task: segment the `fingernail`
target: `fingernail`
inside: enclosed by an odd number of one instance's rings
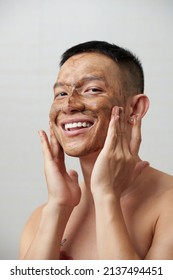
[[[134,122],[135,117],[130,117],[129,120],[132,125]]]
[[[114,115],[118,115],[119,113],[119,108],[116,106],[114,106],[112,110],[112,114]]]

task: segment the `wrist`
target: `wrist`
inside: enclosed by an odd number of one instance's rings
[[[49,195],[48,198],[47,204],[46,204],[49,208],[54,209],[60,211],[64,209],[69,209],[73,210],[74,206],[75,207],[71,202],[72,201],[67,201],[63,199],[60,200],[55,197],[53,197]]]
[[[106,202],[111,203],[116,203],[120,202],[120,194],[118,194],[113,191],[105,192],[100,189],[99,191],[97,188],[97,191],[93,191],[92,193],[94,201],[97,202],[102,203]]]
[[[94,198],[94,202],[96,214],[96,218],[97,222],[100,221],[106,226],[110,225],[112,222],[117,221],[121,218],[122,220],[122,211],[121,207],[120,198],[115,196],[115,195],[110,194],[106,194],[103,198],[103,196],[98,196]]]
[[[47,216],[48,215],[49,215],[56,218],[57,217],[61,217],[61,216],[68,219],[70,216],[72,212],[74,207],[64,205],[60,205],[51,201],[48,201],[47,205],[46,203],[43,209],[43,214]]]

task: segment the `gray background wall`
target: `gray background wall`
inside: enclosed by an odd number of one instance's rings
[[[172,162],[173,154],[172,144],[173,140],[173,67],[173,38],[172,34],[173,20],[173,0],[89,0],[85,1],[79,0],[29,0],[0,0],[0,173],[0,259],[14,259],[18,258],[19,237],[25,222],[30,214],[37,206],[45,201],[47,194],[43,171],[43,163],[39,137],[37,131],[42,128],[48,131],[48,114],[53,95],[52,86],[57,75],[59,58],[62,52],[73,45],[88,40],[105,40],[128,48],[136,53],[142,60],[145,72],[146,82],[145,93],[149,96],[151,103],[150,109],[143,122],[143,140],[141,150],[142,158],[150,161],[151,165],[166,172],[173,174],[173,166]],[[78,162],[67,157],[67,165],[75,164],[77,169],[79,168]]]

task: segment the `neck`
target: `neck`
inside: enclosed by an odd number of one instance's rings
[[[93,200],[90,187],[90,183],[92,171],[96,160],[99,154],[99,152],[94,152],[96,153],[93,153],[84,157],[81,157],[80,159],[80,163],[83,175],[84,181],[84,183],[82,187],[84,192],[88,194],[88,199],[93,202]]]

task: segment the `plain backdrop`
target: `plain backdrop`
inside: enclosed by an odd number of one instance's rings
[[[173,40],[172,32],[173,26],[173,0],[167,0],[77,0],[0,0],[0,173],[0,259],[18,259],[19,238],[24,225],[32,211],[39,205],[45,202],[47,198],[47,192],[43,169],[43,161],[38,130],[43,128],[48,132],[49,110],[53,97],[52,87],[56,79],[59,67],[58,65],[61,54],[68,48],[78,43],[90,40],[104,40],[128,48],[138,55],[142,62],[145,73],[145,92],[150,99],[151,105],[147,115],[143,121],[143,139],[140,153],[142,158],[149,161],[151,165],[173,175],[173,151],[172,147],[173,137]],[[71,158],[66,158],[67,166],[79,169],[78,161]]]

